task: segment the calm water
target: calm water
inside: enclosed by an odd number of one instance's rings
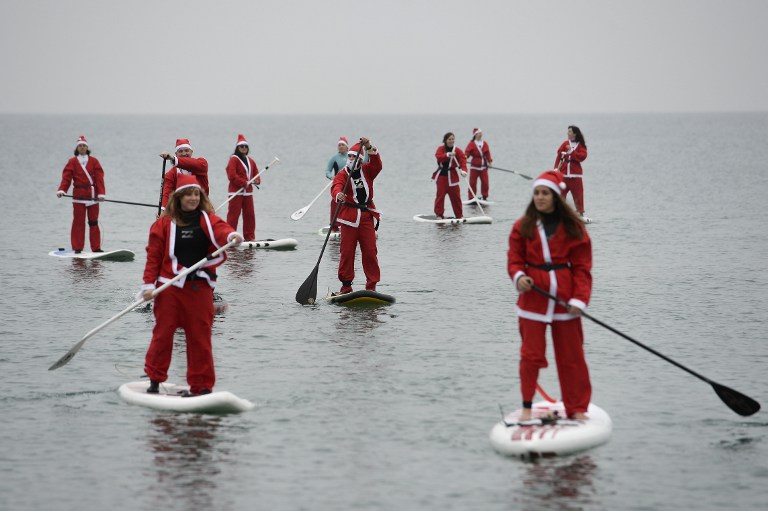
[[[615,420],[610,443],[581,455],[530,464],[501,457],[489,447],[488,432],[498,418],[498,403],[510,411],[520,404],[517,370],[519,343],[513,311],[515,293],[504,269],[508,233],[530,198],[530,183],[512,174],[491,173],[492,225],[441,227],[413,222],[413,214],[431,213],[433,154],[445,131],[456,131],[463,146],[475,126],[483,127],[498,166],[536,175],[549,168],[568,124],[579,123],[588,139],[585,191],[595,263],[591,314],[703,374],[768,404],[766,311],[768,288],[765,196],[768,186],[765,146],[768,114],[699,115],[420,117],[0,117],[5,214],[0,252],[4,258],[0,363],[1,403],[0,510],[39,510],[442,509],[764,509],[768,477],[768,423],[764,411],[745,419],[728,410],[708,385],[587,320],[585,326],[594,400]],[[105,169],[109,199],[156,203],[162,164],[157,154],[185,136],[210,164],[212,198],[216,204],[226,197],[225,165],[239,131],[247,135],[254,158],[262,166],[277,155],[283,162],[266,173],[256,198],[257,238],[297,238],[300,248],[291,252],[236,252],[221,269],[218,289],[231,305],[213,324],[218,386],[260,404],[255,411],[236,416],[216,417],[162,413],[124,404],[115,391],[121,383],[138,379],[153,324],[151,315],[131,313],[92,338],[68,365],[52,373],[46,370],[89,330],[129,305],[140,284],[152,209],[104,203],[101,216],[106,249],[129,248],[138,254],[133,263],[63,261],[46,255],[51,250],[69,245],[70,203],[53,195],[77,135],[85,134]],[[339,135],[369,137],[380,147],[385,167],[376,184],[377,205],[386,212],[380,230],[381,291],[397,297],[394,307],[355,311],[330,305],[299,307],[293,296],[314,266],[324,239],[315,233],[328,219],[328,200],[322,199],[297,223],[288,216],[308,203],[325,186],[324,168]],[[319,295],[337,287],[338,245],[331,241],[320,266]],[[184,381],[183,342],[178,342],[170,379]],[[542,375],[543,388],[558,395],[554,367]]]

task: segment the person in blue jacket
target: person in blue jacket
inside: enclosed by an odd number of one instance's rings
[[[349,149],[348,140],[344,137],[340,137],[337,144],[338,152],[330,158],[326,170],[326,177],[332,181],[336,175],[347,163],[347,154]],[[334,224],[330,226],[333,232],[339,232],[339,224],[337,222],[333,223],[333,218],[335,212],[336,206],[335,200],[331,200],[330,207],[330,223]]]

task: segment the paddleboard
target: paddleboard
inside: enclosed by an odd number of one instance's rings
[[[284,250],[294,250],[297,246],[297,240],[290,238],[284,239],[272,239],[249,241],[244,241],[238,248],[242,250],[249,249],[261,249]]]
[[[464,205],[476,205],[479,203],[480,206],[490,206],[495,204],[495,202],[493,201],[473,198],[473,199],[466,200],[462,201]]]
[[[465,217],[461,218],[447,217],[439,220],[435,215],[415,215],[413,219],[420,222],[423,222],[439,224],[488,224],[492,223],[492,217],[488,216]]]
[[[160,384],[158,395],[145,392],[149,386],[149,380],[122,384],[117,391],[121,397],[129,403],[158,410],[193,413],[218,414],[240,413],[254,408],[255,404],[247,400],[240,398],[228,391],[216,391],[205,395],[189,397],[182,397],[179,393],[183,391],[189,391],[189,387],[166,382]]]
[[[585,224],[588,224],[593,223],[593,219],[589,217],[585,216],[580,216],[581,221]]]
[[[360,290],[349,293],[339,294],[332,293],[325,298],[331,303],[346,306],[369,305],[386,305],[395,303],[395,297],[375,291],[365,290]]]
[[[612,430],[612,421],[606,412],[594,404],[590,404],[587,412],[588,420],[584,421],[569,420],[565,418],[565,410],[562,402],[541,401],[534,404],[532,409],[535,425],[520,425],[518,421],[522,408],[506,415],[501,422],[497,423],[490,432],[490,441],[493,448],[501,454],[527,459],[545,457],[563,456],[592,448],[605,443],[609,440]],[[550,423],[542,419],[555,413],[564,418]]]
[[[67,250],[60,247],[58,250],[49,252],[49,255],[62,258],[93,260],[127,261],[132,261],[135,255],[132,251],[124,249],[100,252],[83,252],[76,254],[74,250]]]
[[[213,299],[214,313],[215,315],[224,313],[228,309],[229,305],[227,301],[218,293],[214,292],[213,295]],[[135,308],[134,311],[141,313],[152,313],[152,301],[143,306]]]
[[[317,234],[322,236],[324,237],[328,234],[329,226],[325,226],[319,229]],[[329,239],[339,239],[341,234],[341,232],[340,231],[336,231],[331,233]],[[376,237],[378,240],[378,232],[376,232]]]

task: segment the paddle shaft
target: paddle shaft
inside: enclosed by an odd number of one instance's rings
[[[274,157],[274,159],[265,167],[263,171],[259,172],[252,178],[241,188],[236,192],[228,197],[227,199],[214,210],[217,211],[230,201],[236,196],[245,190],[257,179],[267,172],[272,165],[280,162],[279,158]]]
[[[157,209],[157,217],[161,216],[162,210],[162,202],[164,186],[165,172],[167,159],[163,158],[160,186],[160,194]]]
[[[515,174],[528,180],[532,180],[533,178],[532,177],[522,173],[512,170],[505,169],[494,166],[489,165],[488,168],[497,170],[501,171]]]
[[[138,203],[134,202],[106,199],[98,200],[100,199],[94,199],[90,197],[81,197],[70,195],[64,195],[64,197],[69,197],[78,200],[88,200],[96,202],[108,202],[124,204],[142,206],[155,208],[155,204]]]
[[[475,192],[469,183],[468,175],[464,177],[467,182],[467,185],[469,190],[476,201],[477,205],[479,208],[483,216],[487,216],[486,215],[480,203],[480,199]],[[457,164],[457,170],[461,176],[461,169],[457,160],[454,153],[452,157],[453,161]],[[456,149],[454,146],[454,152]]]
[[[298,220],[302,218],[311,207],[320,197],[332,184],[332,180],[331,180],[311,202],[305,207],[298,210],[291,215],[291,219]]]

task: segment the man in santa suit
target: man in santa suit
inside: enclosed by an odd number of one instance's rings
[[[85,137],[81,135],[77,141],[73,159],[71,157],[63,169],[61,183],[55,195],[60,198],[65,195],[72,183],[73,187],[73,220],[71,230],[71,242],[73,250],[77,253],[81,253],[84,248],[85,238],[85,222],[87,217],[89,229],[89,242],[93,252],[102,252],[101,246],[100,231],[98,226],[99,206],[98,202],[104,201],[105,197],[104,172],[98,160],[90,155],[90,151]]]
[[[334,178],[331,189],[331,195],[339,204],[340,210],[337,218],[341,231],[340,254],[338,277],[342,284],[340,293],[353,292],[352,283],[354,279],[354,264],[356,249],[359,242],[361,252],[363,269],[366,275],[366,289],[374,292],[380,279],[380,271],[377,256],[376,232],[380,218],[380,213],[373,202],[374,193],[373,182],[383,168],[378,150],[364,137],[348,151],[348,161]],[[367,155],[369,162],[363,164]]]
[[[253,198],[253,184],[257,185],[261,183],[258,169],[254,160],[249,157],[249,145],[243,134],[239,134],[234,153],[230,157],[226,170],[229,183],[228,194],[231,198],[228,205],[227,223],[236,230],[241,210],[243,218],[243,234],[246,242],[255,240],[255,227],[256,223]]]
[[[473,128],[473,138],[466,147],[465,152],[466,157],[470,159],[469,182],[468,199],[473,200],[472,190],[482,199],[487,200],[489,195],[489,185],[488,168],[492,163],[492,159],[489,146],[487,142],[483,141],[483,134],[481,128]],[[476,186],[478,177],[481,182],[481,191]]]
[[[193,150],[188,139],[176,139],[175,155],[165,152],[159,153],[163,159],[171,161],[174,166],[165,174],[163,182],[163,192],[161,202],[162,209],[165,209],[169,196],[173,193],[176,188],[177,177],[179,174],[194,175],[197,181],[206,195],[209,195],[208,170],[208,162],[203,158],[192,158]]]

